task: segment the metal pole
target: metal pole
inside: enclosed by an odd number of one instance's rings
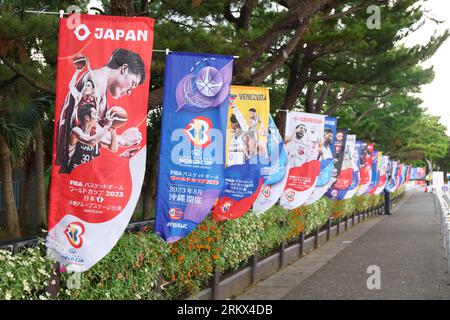
[[[340,233],[340,226],[341,218],[342,217],[338,216],[337,221],[337,235],[341,234]]]
[[[59,293],[60,287],[60,264],[59,262],[55,262],[52,266],[51,274],[50,275],[49,279],[49,283],[45,288],[45,292],[50,294],[51,299],[57,299]]]
[[[257,249],[251,259],[252,271],[251,278],[252,284],[256,283],[257,279],[257,264],[258,260],[257,255]]]
[[[283,240],[280,245],[280,252],[279,265],[279,269],[281,269],[283,267],[285,258],[285,240]]]
[[[162,286],[164,282],[163,269],[161,269],[158,274],[157,278],[156,293],[159,297],[162,293]]]
[[[318,248],[319,236],[319,227],[317,227],[316,230],[314,243],[314,247],[315,249]]]
[[[279,268],[282,268],[284,264],[285,258],[285,249],[286,243],[285,239],[283,239],[280,246],[280,255]],[[284,219],[281,226],[283,230],[284,229],[286,222]]]
[[[331,226],[331,217],[329,217],[327,221],[327,230],[326,241],[329,241],[330,240]]]
[[[212,281],[212,300],[219,300],[219,296],[220,292],[219,293],[220,279],[220,273],[216,270],[214,270],[214,275]]]
[[[302,231],[299,235],[299,255],[300,257],[304,255],[304,231]]]
[[[345,231],[349,230],[348,229],[348,215],[346,215],[345,220]]]

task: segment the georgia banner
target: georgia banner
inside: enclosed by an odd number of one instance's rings
[[[364,194],[368,191],[369,187],[372,177],[372,162],[373,157],[374,145],[371,143],[362,142],[361,147],[361,157],[360,176],[360,180],[358,188],[356,195],[359,196]]]
[[[220,193],[219,198],[213,209],[213,218],[217,221],[239,218],[250,210],[260,192],[263,181],[262,171],[268,162],[268,152],[267,148],[270,104],[269,95],[269,89],[263,87],[231,86],[230,101],[228,112],[226,147],[226,164],[224,185]]]
[[[70,18],[60,18],[54,135],[52,160],[47,245],[48,255],[56,259],[70,271],[84,272],[106,255],[118,241],[125,229],[133,213],[140,194],[145,170],[147,109],[149,88],[154,19],[139,17],[134,18],[93,15],[79,15],[78,25],[74,25]]]
[[[358,186],[359,178],[359,162],[361,147],[356,145],[356,135],[349,135],[348,133],[344,151],[343,162],[340,174],[335,182],[327,192],[327,196],[335,200],[339,200],[348,199],[352,197],[356,192]]]
[[[271,116],[270,116],[269,120],[268,141],[267,146],[269,158],[268,165],[262,168],[262,175],[264,179],[264,183],[256,200],[253,205],[253,213],[260,214],[266,211],[276,204],[283,191],[288,177],[287,162],[287,154],[284,142]]]
[[[230,87],[232,77],[233,57],[226,56],[191,53],[174,52],[166,56],[165,80],[160,149],[158,182],[154,231],[170,244],[189,234],[209,213],[217,198],[224,183],[225,143]]]
[[[327,191],[331,187],[333,172],[335,170],[334,157],[334,142],[336,133],[337,125],[337,119],[333,117],[328,117],[328,115],[325,119],[325,127],[324,131],[323,144],[320,150],[320,172],[317,181],[316,185],[311,196],[307,199],[306,204],[311,204],[320,199]]]
[[[305,203],[314,190],[320,170],[320,148],[323,139],[325,120],[325,116],[321,115],[298,112],[288,112],[287,117],[285,135],[285,140],[288,158],[289,173],[285,188],[280,199],[281,206],[285,209],[294,209]]]

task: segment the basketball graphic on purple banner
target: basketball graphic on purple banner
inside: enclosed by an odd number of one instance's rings
[[[208,66],[200,70],[195,79],[196,86],[200,93],[208,97],[213,97],[219,93],[223,85],[223,79],[220,71],[213,67]]]
[[[204,58],[193,66],[188,74],[178,83],[176,91],[177,111],[184,109],[191,112],[200,112],[207,108],[215,107],[221,104],[229,96],[229,86],[231,82],[232,66],[232,62],[219,69],[216,66],[216,58]]]

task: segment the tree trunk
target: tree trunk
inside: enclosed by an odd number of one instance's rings
[[[283,140],[284,140],[285,136],[285,129],[287,114],[287,112],[283,111],[280,110],[276,115],[276,120],[275,118],[276,125]]]
[[[148,0],[141,0],[141,13],[146,13],[147,11],[148,4]]]
[[[433,172],[433,168],[432,161],[430,159],[426,159],[425,157],[425,160],[427,164],[427,174],[431,173]]]
[[[315,84],[313,83],[309,83],[307,86],[307,92],[305,98],[305,109],[307,113],[314,113],[314,90]]]
[[[328,96],[329,92],[331,88],[331,83],[326,83],[325,87],[323,88],[320,96],[318,100],[315,105],[314,109],[314,113],[319,114],[321,114],[323,106]]]
[[[321,8],[325,4],[329,3],[331,0],[306,0],[308,1],[295,2],[287,13],[284,18],[278,21],[262,35],[255,39],[245,47],[252,54],[238,60],[235,65],[235,77],[236,83],[248,83],[248,79],[249,71],[254,64],[264,53],[264,52],[284,35],[293,29],[297,29],[299,38],[298,40],[301,39],[302,30],[301,26],[305,25]],[[282,53],[280,60],[276,62],[276,64],[284,62],[288,57]],[[261,74],[258,78],[265,78],[265,74]],[[295,48],[291,47],[287,50],[291,52]],[[295,40],[292,44],[296,42]],[[256,81],[251,82],[256,83]]]
[[[154,153],[154,157],[153,157],[151,166],[152,175],[152,179],[150,182],[150,186],[151,186],[150,190],[151,198],[151,208],[155,208],[156,196],[157,189],[158,171],[158,159],[160,148],[160,140],[156,145],[157,147]],[[156,216],[156,211],[155,214]]]
[[[43,138],[42,129],[39,123],[35,130],[35,139],[36,145],[35,158],[36,172],[37,194],[37,223],[36,223],[39,228],[45,228],[47,220],[46,207],[46,194],[44,178],[44,143]]]
[[[32,181],[32,161],[28,160],[26,163],[24,170],[24,180],[21,188],[20,197],[21,195],[20,204],[20,223],[21,229],[24,235],[27,235],[30,231],[30,188]]]
[[[134,14],[134,1],[132,0],[111,0],[111,11],[112,15],[119,16],[133,16]]]
[[[309,45],[305,50],[300,68],[299,69],[300,57],[300,53],[298,52],[295,53],[292,63],[288,65],[289,69],[289,73],[288,86],[282,108],[284,110],[291,110],[294,106],[298,98],[307,82],[310,71],[310,66],[313,58],[312,54],[313,48]]]
[[[152,214],[151,215],[152,203],[152,180],[156,178],[157,177],[153,177],[153,173],[152,166],[156,164],[154,163],[153,159],[155,158],[156,152],[152,152],[148,160],[147,158],[146,167],[146,173],[144,178],[143,191],[142,189],[143,197],[143,216],[144,220],[147,220],[151,218]]]
[[[6,212],[6,225],[7,231],[10,237],[15,238],[21,237],[21,233],[19,223],[19,219],[16,204],[14,198],[12,178],[12,169],[10,159],[10,153],[9,148],[2,136],[0,136],[0,169],[3,189],[3,193]]]

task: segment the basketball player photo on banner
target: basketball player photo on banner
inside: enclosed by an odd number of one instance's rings
[[[385,188],[387,181],[387,174],[389,157],[383,155],[381,159],[380,171],[380,175],[375,192],[373,193],[376,195],[381,194],[381,193]]]
[[[339,175],[336,181],[328,191],[326,195],[330,198],[336,200],[350,199],[356,192],[359,180],[359,167],[360,147],[356,143],[356,135],[347,134],[346,142],[344,151],[342,167]]]
[[[316,185],[311,196],[307,199],[306,204],[311,204],[320,199],[327,191],[331,186],[332,179],[335,168],[335,164],[334,157],[335,156],[334,143],[336,133],[337,125],[337,118],[327,116],[325,119],[325,125],[323,141],[323,145],[321,146],[320,161],[321,166],[319,175],[317,181]]]
[[[55,117],[52,171],[51,178],[47,246],[49,255],[57,260],[69,270],[81,272],[87,270],[107,254],[117,242],[124,231],[133,213],[139,197],[145,171],[147,107],[149,89],[154,20],[149,18],[134,18],[93,15],[77,15],[79,24],[73,25],[72,17],[60,19]]]
[[[396,178],[397,170],[399,163],[400,162],[394,161],[390,161],[390,164],[388,168],[387,175],[387,181],[385,189],[389,192],[395,192],[396,190]]]
[[[190,233],[210,212],[224,184],[225,164],[225,145],[230,88],[233,66],[233,57],[227,56],[178,52],[174,52],[166,56],[165,78],[158,179],[154,231],[169,243],[175,242]]]
[[[284,209],[294,209],[305,203],[312,193],[315,187],[320,170],[320,163],[321,149],[323,145],[323,141],[325,121],[325,116],[321,115],[298,112],[289,112],[287,116],[285,136],[285,140],[288,157],[289,174],[284,191],[280,199],[280,203]]]
[[[359,196],[367,193],[372,177],[372,158],[374,149],[374,145],[372,143],[362,142],[361,145],[361,153],[359,185],[356,194]]]
[[[218,200],[213,209],[213,218],[217,221],[239,218],[250,210],[258,195],[263,184],[262,169],[268,165],[268,152],[267,148],[270,101],[268,88],[260,87],[236,86],[231,87],[227,121],[226,158],[225,181]]]

